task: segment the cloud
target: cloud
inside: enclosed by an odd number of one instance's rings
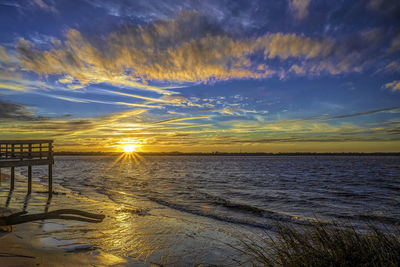
[[[154,122],[151,124],[162,124],[174,122],[181,121],[193,120],[202,119],[207,119],[210,117],[208,116],[194,116],[190,117],[176,118],[172,118],[160,121]]]
[[[395,0],[369,0],[367,3],[367,8],[370,10],[380,13],[385,16],[391,16],[396,17],[398,13],[400,10],[400,5],[399,1]]]
[[[62,96],[53,94],[49,94],[41,93],[36,93],[38,94],[49,97],[66,101],[77,103],[94,103],[110,105],[119,105],[132,107],[136,107],[154,109],[161,109],[164,107],[160,105],[143,104],[139,103],[133,103],[118,101],[108,101],[92,99],[81,98],[73,97]]]
[[[47,11],[51,12],[56,13],[58,12],[56,8],[53,6],[45,3],[45,0],[33,0],[33,4],[34,4],[39,7]]]
[[[9,60],[9,59],[7,55],[6,50],[4,47],[0,45],[0,62],[8,62]]]
[[[52,74],[67,75],[68,78],[64,78],[59,82],[67,84],[75,80],[79,82],[82,87],[94,83],[109,83],[114,85],[131,87],[158,92],[164,94],[172,94],[162,88],[151,86],[138,82],[136,78],[133,78],[125,73],[122,65],[116,66],[111,59],[106,58],[95,48],[86,41],[78,31],[72,30],[68,32],[66,45],[46,51],[36,49],[31,43],[21,38],[17,45],[18,56],[24,70],[32,71],[38,74],[47,76]]]
[[[8,102],[0,101],[0,120],[10,119],[17,120],[31,120],[35,118],[34,116],[34,112],[31,111],[24,106],[17,104]]]
[[[385,84],[384,87],[384,88],[391,89],[393,91],[400,91],[400,81],[396,81],[398,80],[394,81],[393,81]]]
[[[372,110],[361,112],[354,113],[350,114],[340,115],[327,118],[321,118],[322,121],[340,119],[353,117],[365,115],[372,114],[380,113],[385,112],[393,112],[400,111],[400,107],[394,107],[390,108],[386,108],[382,109]],[[400,82],[399,84],[399,90],[400,88]]]
[[[393,53],[399,51],[400,49],[400,34],[398,35],[392,40],[390,48],[388,50],[389,53]]]
[[[277,72],[269,67],[268,61],[273,59],[286,60],[293,58],[306,60],[316,60],[325,58],[332,53],[334,45],[332,41],[322,38],[313,38],[302,35],[278,33],[268,33],[259,37],[235,37],[225,32],[217,25],[198,13],[185,11],[180,13],[175,19],[158,21],[145,26],[126,26],[102,39],[86,37],[77,30],[69,30],[63,43],[56,45],[47,50],[38,50],[33,44],[21,38],[17,45],[18,56],[24,70],[32,71],[40,75],[63,75],[59,82],[67,84],[76,82],[84,86],[96,83],[107,83],[154,91],[163,94],[172,94],[166,89],[150,85],[150,82],[156,82],[177,84],[186,83],[211,82],[223,80],[250,78],[258,79],[272,76]],[[264,63],[264,67],[260,68],[260,60]]]
[[[308,7],[311,1],[312,0],[289,0],[289,7],[290,9],[293,13],[296,18],[300,20],[304,19],[308,14]]]
[[[56,116],[58,117],[40,116],[36,115],[34,110],[30,107],[26,107],[26,106],[15,103],[3,101],[0,100],[0,122],[10,121],[14,122],[17,121],[43,121],[56,118],[64,118],[69,116],[70,115]]]
[[[25,79],[18,73],[14,73],[16,72],[11,73],[6,71],[2,72],[0,70],[0,89],[4,89],[23,92],[33,90],[41,89],[48,90],[52,90],[56,89],[55,87],[50,84],[49,83],[38,80],[31,80]]]
[[[212,108],[202,109],[199,111],[209,112],[207,111],[212,112],[218,113],[225,116],[244,116],[249,113],[257,113],[257,111],[253,110],[248,110],[237,107],[226,107],[224,108]]]
[[[124,120],[134,120],[146,111],[143,109],[137,109],[90,118],[80,118],[64,120],[69,116],[51,117],[41,117],[35,116],[32,112],[27,114],[25,109],[18,106],[11,106],[18,112],[14,112],[11,116],[13,120],[13,124],[4,124],[2,128],[7,133],[18,135],[18,134],[32,139],[32,134],[36,135],[40,135],[48,137],[57,137],[62,140],[62,138],[74,138],[78,135],[83,138],[87,133],[89,136],[99,132],[104,127],[110,127],[115,129]],[[17,117],[21,117],[21,123],[15,123]]]
[[[389,63],[384,67],[382,68],[377,70],[377,73],[382,72],[393,73],[400,72],[400,65],[397,61],[393,61]]]
[[[217,144],[219,149],[223,149],[225,145],[231,150],[237,145],[251,145],[257,146],[258,151],[268,151],[268,147],[261,147],[260,144],[283,144],[288,143],[292,144],[292,151],[298,149],[299,144],[313,142],[322,144],[336,142],[381,142],[398,140],[399,127],[398,121],[385,121],[361,126],[348,123],[331,123],[317,118],[313,120],[306,120],[302,119],[265,122],[255,121],[250,119],[242,120],[230,120],[214,122],[209,124],[199,123],[195,120],[205,119],[212,122],[213,116],[184,117],[172,118],[155,121],[145,109],[131,110],[98,117],[69,119],[55,118],[40,121],[34,120],[14,120],[8,124],[3,124],[0,136],[4,138],[10,135],[20,138],[35,137],[57,139],[57,149],[99,150],[114,150],[116,145],[125,138],[143,145],[147,151],[173,148],[173,150],[188,149],[192,151],[200,148],[205,151],[212,151]],[[382,112],[395,112],[392,108],[338,116],[339,118]]]
[[[188,101],[185,97],[181,96],[165,96],[158,98],[154,98],[142,96],[134,94],[120,92],[116,91],[106,90],[100,90],[97,92],[102,92],[110,94],[114,94],[124,96],[140,99],[145,100],[147,100],[144,104],[162,103],[167,105],[178,106],[184,106],[183,103],[187,103]]]
[[[17,91],[26,91],[27,89],[26,87],[21,85],[17,84],[6,83],[0,82],[0,89],[14,90]]]

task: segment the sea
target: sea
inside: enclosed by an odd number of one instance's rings
[[[46,197],[47,167],[34,167],[33,174],[38,187],[27,201],[24,197],[26,170],[21,168],[16,192],[11,195],[4,183],[0,187],[0,199],[2,207],[8,200],[8,205],[16,210],[23,208],[31,212],[64,208],[78,208],[91,212],[104,213],[107,217],[103,223],[93,224],[78,222],[40,222],[42,231],[37,236],[37,243],[46,246],[56,246],[68,250],[102,250],[127,260],[127,264],[201,265],[243,265],[247,260],[234,246],[243,238],[261,239],[266,233],[273,233],[277,224],[284,223],[302,227],[316,221],[350,224],[361,229],[368,224],[395,226],[400,224],[400,156],[322,156],[318,155],[296,156],[189,156],[182,155],[142,156],[134,153],[117,156],[56,156],[53,169],[54,185],[56,193],[52,202],[46,201]]]

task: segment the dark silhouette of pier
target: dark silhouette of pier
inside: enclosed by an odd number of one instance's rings
[[[15,167],[28,166],[28,195],[30,195],[32,191],[32,166],[39,165],[48,165],[48,193],[50,198],[53,192],[52,187],[52,167],[54,163],[53,150],[53,140],[0,140],[0,180],[1,178],[1,168],[11,168],[10,173],[10,190],[14,190],[15,180]]]

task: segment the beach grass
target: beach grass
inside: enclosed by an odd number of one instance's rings
[[[361,231],[350,225],[345,226],[335,222],[331,224],[317,223],[304,227],[295,226],[287,224],[277,224],[275,235],[267,234],[259,240],[242,239],[237,249],[248,257],[248,263],[254,266],[369,266],[400,266],[400,228],[378,228],[369,224],[366,231]]]

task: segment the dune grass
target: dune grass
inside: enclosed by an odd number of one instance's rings
[[[249,263],[255,266],[369,266],[400,266],[400,228],[393,229],[387,228],[381,230],[373,226],[368,226],[368,231],[362,232],[357,230],[352,226],[342,226],[335,222],[331,224],[316,223],[310,226],[305,227],[293,226],[286,224],[279,224],[276,228],[276,234],[273,236],[267,234],[262,240],[257,241],[246,239],[241,240],[240,248],[236,247],[238,249],[249,258]]]

